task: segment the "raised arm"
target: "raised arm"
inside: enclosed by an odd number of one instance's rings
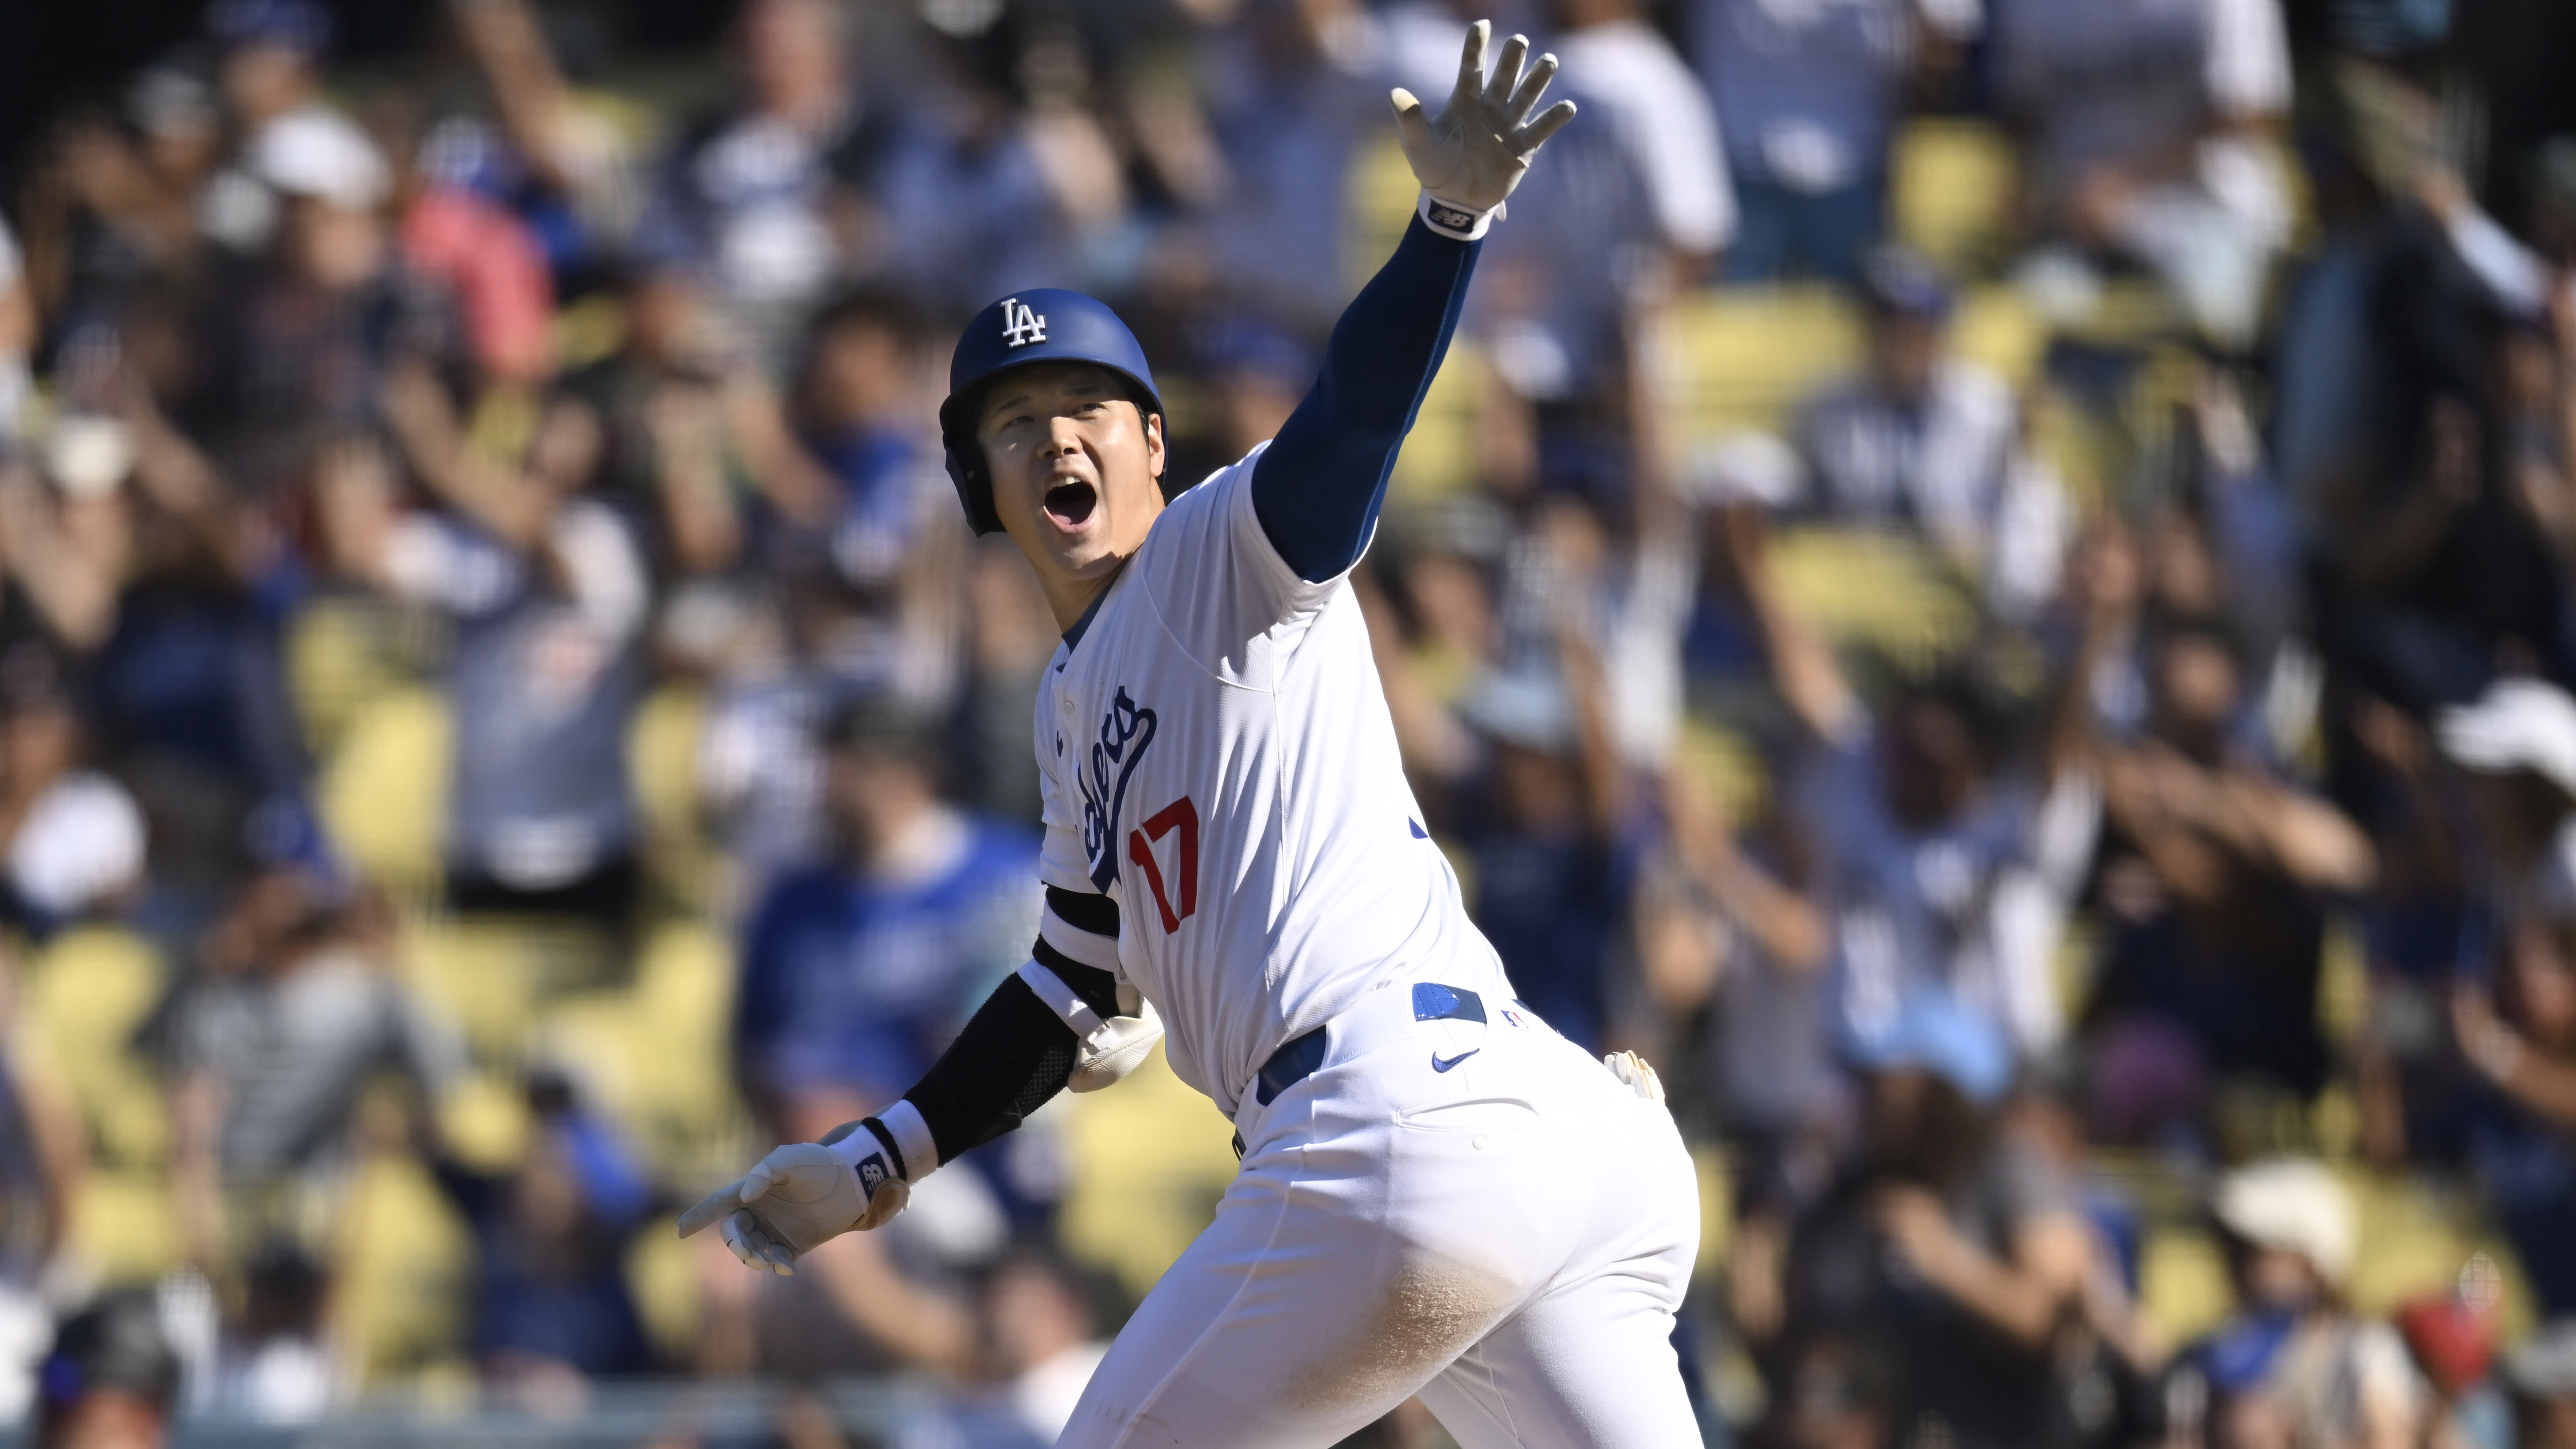
[[[1255,513],[1273,547],[1300,577],[1312,583],[1332,578],[1354,565],[1372,533],[1398,449],[1444,356],[1464,300],[1478,245],[1441,234],[1416,217],[1394,255],[1346,310],[1334,331],[1319,378],[1257,463],[1252,484]]]
[[[1469,29],[1456,88],[1439,118],[1426,118],[1421,102],[1400,88],[1392,94],[1406,156],[1424,190],[1416,216],[1391,259],[1355,299],[1334,328],[1321,375],[1257,464],[1252,485],[1256,515],[1273,547],[1309,583],[1331,579],[1354,565],[1371,536],[1397,452],[1454,333],[1480,239],[1540,145],[1575,114],[1570,101],[1529,118],[1557,66],[1552,55],[1525,66],[1529,44],[1519,35],[1508,40],[1489,78],[1485,65],[1490,22],[1479,21]]]

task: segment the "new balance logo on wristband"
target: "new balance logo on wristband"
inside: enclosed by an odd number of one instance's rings
[[[872,1199],[878,1189],[893,1175],[883,1153],[874,1153],[860,1160],[855,1167],[863,1192]]]
[[[1470,232],[1475,229],[1479,218],[1476,213],[1445,205],[1433,199],[1427,206],[1427,217],[1435,225],[1454,232]]]

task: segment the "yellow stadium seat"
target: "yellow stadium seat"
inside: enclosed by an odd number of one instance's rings
[[[527,1151],[534,1125],[525,1094],[515,1077],[492,1071],[477,1071],[449,1087],[435,1107],[438,1130],[446,1151],[458,1161],[480,1171],[504,1171],[519,1162]]]
[[[1701,1238],[1693,1272],[1704,1277],[1719,1273],[1726,1263],[1736,1223],[1734,1211],[1735,1195],[1731,1171],[1723,1149],[1711,1144],[1698,1144],[1691,1149],[1700,1204]]]
[[[69,1208],[68,1243],[75,1257],[112,1283],[148,1280],[178,1264],[181,1250],[166,1170],[172,1135],[165,1084],[158,1070],[134,1048],[134,1034],[165,994],[165,970],[156,950],[137,935],[112,927],[87,927],[60,934],[35,954],[25,968],[17,1029],[22,1048],[21,1066],[76,1109],[96,1159]]]
[[[1479,470],[1477,416],[1486,373],[1480,351],[1463,339],[1453,345],[1422,401],[1412,433],[1408,435],[1389,483],[1390,496],[1399,509],[1437,502],[1475,486]]]
[[[1754,819],[1762,807],[1770,784],[1762,756],[1753,741],[1744,734],[1695,713],[1685,718],[1675,753],[1674,768],[1687,772],[1728,821],[1740,826]]]
[[[307,743],[320,755],[334,751],[345,729],[367,703],[407,673],[396,661],[394,609],[373,600],[324,596],[299,608],[285,632],[287,684]]]
[[[375,1153],[357,1163],[335,1226],[338,1235],[330,1255],[335,1269],[333,1314],[356,1358],[361,1381],[377,1382],[439,1360],[459,1341],[472,1289],[473,1246],[470,1232],[423,1163],[407,1155]]]
[[[1355,293],[1391,254],[1410,223],[1421,189],[1391,130],[1378,141],[1359,147],[1352,157],[1345,184],[1346,228],[1344,270],[1350,292]]]
[[[440,1011],[464,1033],[479,1060],[511,1066],[522,1060],[536,1023],[537,1004],[546,994],[550,971],[542,935],[511,921],[424,919],[409,922],[402,941],[407,978],[428,1004]]]
[[[2160,1227],[2149,1230],[2141,1247],[2139,1308],[2148,1325],[2165,1343],[2187,1342],[2222,1322],[2234,1309],[2234,1293],[2218,1243],[2207,1232],[2194,1227]]]
[[[1131,1296],[1140,1297],[1213,1217],[1213,1208],[1238,1166],[1230,1147],[1231,1127],[1207,1101],[1172,1075],[1159,1044],[1150,1058],[1124,1081],[1102,1092],[1064,1096],[1044,1111],[1065,1113],[1065,1145],[1071,1176],[1060,1219],[1062,1243],[1077,1260],[1114,1274]]]
[[[1952,342],[1959,355],[1992,370],[2018,391],[2026,389],[2039,375],[2049,339],[2048,327],[2016,290],[2003,284],[1968,287],[1961,298],[1952,323]]]
[[[730,942],[702,922],[661,927],[643,947],[632,986],[570,997],[542,1014],[546,1054],[574,1069],[590,1097],[622,1126],[651,1166],[673,1177],[698,1177],[730,1166],[742,1118],[728,1073],[727,1049],[735,974]]]
[[[75,1259],[99,1275],[101,1282],[112,1285],[153,1281],[179,1265],[183,1253],[167,1174],[154,1169],[114,1169],[93,1172],[84,1178],[70,1214],[68,1246]]]
[[[1745,429],[1780,430],[1795,404],[1827,379],[1859,364],[1862,336],[1858,311],[1846,297],[1826,287],[1802,287],[1711,291],[1689,299],[1677,309],[1674,332],[1678,373],[1676,440],[1685,450]]]
[[[1909,672],[1919,672],[1970,639],[1978,623],[1977,603],[1932,547],[1915,539],[1876,531],[1805,528],[1781,532],[1773,543],[1773,568],[1785,601],[1835,642],[1868,644]]]
[[[2131,274],[2111,277],[2103,283],[2088,310],[2055,319],[2055,331],[2069,339],[2107,348],[2138,348],[2191,334],[2191,321],[2168,292],[2152,277]]]
[[[1907,122],[1896,138],[1890,185],[1891,225],[1895,236],[1936,262],[1964,276],[1999,255],[2008,242],[2019,169],[2011,140],[1992,123],[1946,118],[1924,118]]]
[[[663,1355],[675,1362],[683,1361],[698,1339],[702,1319],[698,1277],[698,1257],[705,1249],[705,1240],[685,1241],[678,1237],[676,1217],[665,1217],[646,1224],[636,1233],[628,1249],[625,1265],[626,1280],[649,1339]]]
[[[628,729],[627,746],[632,788],[645,830],[653,838],[686,837],[697,834],[697,756],[706,713],[704,693],[690,684],[669,684],[655,690],[637,709]]]
[[[1798,405],[1818,388],[1864,364],[1865,331],[1861,310],[1846,294],[1824,287],[1801,286],[1772,289],[1730,289],[1707,292],[1681,305],[1675,322],[1679,371],[1674,434],[1686,449],[1744,429],[1779,431],[1789,426]],[[1951,340],[1959,355],[1994,371],[2018,390],[2036,379],[2048,345],[2048,328],[2014,289],[1997,285],[1965,289],[1954,315]]]
[[[358,872],[395,890],[421,894],[435,890],[440,880],[453,723],[444,699],[427,689],[405,685],[388,691],[358,709],[338,746],[323,764],[317,788],[318,808],[337,848]]]
[[[33,957],[26,970],[20,1029],[29,1041],[31,1069],[47,1074],[76,1106],[104,1163],[140,1168],[156,1167],[167,1159],[171,1132],[164,1089],[155,1067],[134,1050],[134,1034],[165,993],[165,970],[156,950],[140,937],[115,927],[79,928],[57,936]]]
[[[706,694],[694,685],[673,682],[656,689],[639,707],[629,725],[626,744],[630,779],[640,819],[646,860],[656,880],[679,899],[701,909],[711,906],[729,886],[734,872],[705,829],[699,805],[698,756],[707,714]]]

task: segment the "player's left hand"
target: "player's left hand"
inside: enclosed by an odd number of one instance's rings
[[[1401,87],[1391,93],[1405,156],[1425,192],[1436,202],[1480,220],[1497,209],[1517,185],[1538,147],[1575,116],[1575,103],[1562,100],[1534,118],[1530,115],[1559,65],[1554,55],[1543,55],[1524,69],[1530,45],[1522,35],[1509,37],[1489,77],[1485,63],[1492,22],[1481,19],[1469,28],[1455,89],[1438,117],[1428,117],[1420,100]]]
[[[883,1176],[870,1191],[844,1155],[821,1143],[798,1143],[779,1146],[739,1180],[699,1201],[679,1218],[679,1232],[684,1239],[714,1224],[727,1247],[747,1266],[792,1276],[795,1260],[823,1242],[846,1231],[872,1229],[891,1219],[908,1201],[910,1184],[898,1176]]]

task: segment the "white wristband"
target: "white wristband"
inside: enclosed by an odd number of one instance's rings
[[[1493,221],[1502,214],[1502,206],[1481,212],[1461,208],[1434,198],[1426,191],[1420,195],[1417,212],[1426,225],[1436,232],[1460,241],[1473,241],[1483,238]]]
[[[918,1182],[941,1163],[933,1135],[916,1107],[907,1099],[899,1099],[876,1117],[895,1140],[895,1145],[904,1158],[907,1180]]]
[[[924,1119],[909,1100],[900,1099],[873,1118],[886,1131],[902,1161],[899,1175],[904,1181],[918,1182],[940,1164],[936,1143]],[[864,1121],[839,1141],[827,1147],[855,1170],[870,1155],[882,1152],[884,1143]]]

